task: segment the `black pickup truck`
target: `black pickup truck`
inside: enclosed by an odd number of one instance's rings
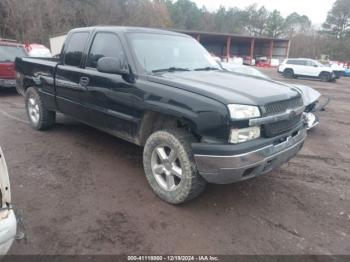
[[[68,115],[79,121],[136,144],[144,147],[143,163],[147,180],[154,191],[161,199],[173,204],[178,204],[198,196],[204,189],[207,182],[222,184],[235,182],[258,176],[277,168],[294,156],[302,148],[306,135],[303,117],[304,106],[301,94],[289,86],[271,80],[224,71],[198,42],[189,36],[177,33],[154,29],[126,27],[95,27],[71,30],[68,34],[59,59],[16,58],[17,88],[25,97],[26,109],[31,126],[38,130],[46,130],[55,124],[56,111]]]

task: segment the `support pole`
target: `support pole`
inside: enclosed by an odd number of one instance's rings
[[[270,48],[269,52],[270,62],[272,60],[273,56],[274,42],[274,40],[271,40],[270,44]]]
[[[286,56],[285,54],[286,58],[289,58],[289,55],[291,42],[289,39],[288,42],[286,50]]]
[[[231,46],[231,42],[232,38],[230,35],[227,39],[226,48],[226,52],[227,50],[226,55],[227,61],[228,63],[231,56],[231,51],[230,53]]]
[[[254,55],[255,41],[255,39],[251,39],[251,44],[250,53],[251,65],[253,60]]]

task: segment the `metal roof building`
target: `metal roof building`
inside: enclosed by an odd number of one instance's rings
[[[223,59],[235,57],[241,57],[250,59],[260,57],[265,57],[268,59],[277,59],[281,61],[288,57],[289,53],[290,43],[289,39],[280,39],[264,37],[255,37],[221,33],[184,30],[168,29],[164,29],[176,32],[183,33],[191,36],[198,40],[209,52]],[[50,38],[51,51],[53,55],[59,54],[65,39],[65,34],[62,34],[55,37]]]
[[[261,57],[266,57],[269,59],[274,59],[283,60],[289,56],[290,42],[288,39],[280,39],[264,37],[254,37],[231,34],[207,32],[183,30],[173,30],[175,31],[190,35],[195,38],[210,52],[223,59],[233,57],[248,57],[252,58]]]

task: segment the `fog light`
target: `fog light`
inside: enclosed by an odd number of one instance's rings
[[[261,128],[256,126],[254,127],[252,127],[240,129],[233,129],[231,130],[230,139],[230,143],[232,143],[234,144],[246,142],[251,140],[259,138],[261,134]]]

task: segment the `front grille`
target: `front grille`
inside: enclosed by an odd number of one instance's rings
[[[265,137],[274,137],[280,134],[282,134],[295,128],[296,128],[301,121],[302,117],[302,114],[301,114],[299,115],[298,115],[289,120],[280,121],[275,123],[268,124],[263,126],[263,133]]]
[[[286,112],[289,109],[294,109],[303,106],[303,102],[302,97],[297,97],[287,100],[275,102],[267,104],[262,108],[264,116],[268,116]]]
[[[300,114],[295,116],[288,120],[285,120],[269,124],[262,126],[263,134],[266,137],[274,137],[289,131],[298,126],[302,119],[302,114]],[[303,106],[303,102],[302,97],[297,97],[287,100],[270,103],[265,105],[262,109],[264,116],[269,116],[284,113],[289,109],[294,109],[299,108]]]

